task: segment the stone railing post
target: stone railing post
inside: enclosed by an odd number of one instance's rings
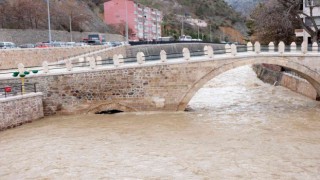
[[[256,54],[260,54],[261,52],[261,46],[259,42],[257,42],[259,41],[255,42],[254,47],[255,45],[255,52]]]
[[[248,42],[247,45],[247,51],[249,52],[253,52],[253,44],[250,42]]]
[[[303,54],[307,54],[308,50],[308,43],[305,41],[303,41],[301,45],[301,51]]]
[[[268,51],[270,52],[274,52],[275,51],[275,47],[274,42],[270,42],[268,45]]]
[[[94,57],[93,57],[89,59],[89,64],[91,69],[96,69],[96,61]]]
[[[212,46],[208,46],[207,53],[208,51],[207,57],[209,58],[213,58],[214,56],[214,52]]]
[[[25,66],[21,63],[19,63],[18,66],[18,70],[20,74],[24,74],[25,70]]]
[[[226,54],[231,53],[231,46],[228,44],[225,45],[225,50]]]
[[[68,71],[72,71],[73,65],[72,66],[72,61],[69,59],[65,61],[66,67]]]
[[[143,52],[138,52],[137,55],[137,60],[138,64],[144,64],[145,62],[145,56]]]
[[[204,53],[207,58],[208,55],[208,46],[206,44],[204,47]]]
[[[124,56],[121,54],[118,55],[118,60],[120,65],[124,65]]]
[[[285,45],[283,41],[280,41],[278,45],[278,51],[280,54],[284,54],[285,50]]]
[[[101,56],[97,56],[96,59],[96,63],[97,65],[101,65],[102,63],[102,57]]]
[[[89,64],[91,57],[87,57],[86,56],[85,61],[83,65],[85,66],[89,66],[91,64]]]
[[[297,50],[297,46],[295,42],[292,42],[290,46],[290,51],[292,52],[296,52]]]
[[[119,55],[115,54],[113,56],[113,62],[115,67],[118,67],[120,65],[118,56]]]
[[[234,56],[238,55],[237,54],[237,46],[234,44],[232,44],[231,47],[231,54]]]
[[[84,57],[81,57],[78,59],[79,65],[84,66],[85,65],[85,61]]]
[[[317,42],[313,42],[312,47],[312,51],[313,53],[317,53],[318,51],[318,43]]]
[[[184,60],[188,60],[186,61],[190,60],[191,54],[190,56],[190,52],[188,48],[183,48],[182,52],[183,54]]]
[[[166,51],[162,50],[161,49],[160,56],[161,62],[167,62],[167,55]]]
[[[44,74],[45,73],[49,73],[49,63],[46,61],[45,60],[42,64]]]

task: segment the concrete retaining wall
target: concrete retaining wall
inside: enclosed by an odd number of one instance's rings
[[[0,131],[6,129],[21,125],[22,124],[36,120],[41,118],[44,116],[43,112],[42,93],[32,93],[21,96],[17,96],[0,99]]]
[[[0,29],[0,41],[7,41],[16,43],[18,45],[29,43],[45,42],[49,40],[48,34],[48,30],[39,30],[27,29],[23,30],[19,29]],[[51,32],[53,41],[62,41],[67,42],[71,40],[71,37],[70,32],[66,31],[62,31],[52,30]],[[77,32],[73,31],[72,33],[73,39],[73,41],[77,42],[81,41],[89,35],[87,34],[97,34],[97,32]],[[107,42],[108,41],[123,41],[124,37],[120,35],[116,34],[113,34],[103,33],[106,37]]]
[[[41,48],[21,49],[16,49],[12,50],[10,49],[6,49],[0,50],[0,69],[6,69],[17,68],[17,64],[22,63],[27,67],[32,66],[41,66],[43,61],[54,62],[64,59],[68,57],[75,56],[90,52],[107,48],[107,46],[86,46],[84,47],[67,47],[47,48],[39,49]]]

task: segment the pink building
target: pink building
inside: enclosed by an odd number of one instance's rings
[[[161,32],[162,14],[159,10],[147,7],[137,3],[132,0],[110,0],[104,3],[104,20],[106,24],[110,25],[114,25],[120,27],[125,27],[126,17],[126,2],[127,4],[127,10],[128,22],[129,32],[129,39],[132,40],[150,40],[148,41],[154,40],[161,36]]]

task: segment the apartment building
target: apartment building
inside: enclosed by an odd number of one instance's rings
[[[313,10],[312,12],[314,18],[315,16],[315,21],[318,27],[319,25],[320,27],[320,7],[316,7],[319,6],[320,6],[320,0],[301,0],[300,9],[302,12],[303,10],[303,14],[310,16],[310,5],[313,6]],[[303,37],[303,41],[311,42],[311,37],[307,32],[306,30],[302,29],[296,29],[295,31],[296,37]],[[311,27],[313,26],[311,21],[310,18],[307,17],[303,15],[299,16],[302,18],[306,25]]]
[[[155,40],[161,36],[162,12],[156,9],[150,8],[137,3],[133,0],[110,0],[104,3],[104,20],[106,24],[111,25],[121,25],[121,24],[125,26],[126,20],[126,16],[128,21],[128,27],[130,30],[129,36],[129,40],[146,40],[150,41]]]

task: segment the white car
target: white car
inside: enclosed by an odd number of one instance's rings
[[[0,42],[0,49],[7,49],[16,48],[17,47],[14,43],[10,42]]]

